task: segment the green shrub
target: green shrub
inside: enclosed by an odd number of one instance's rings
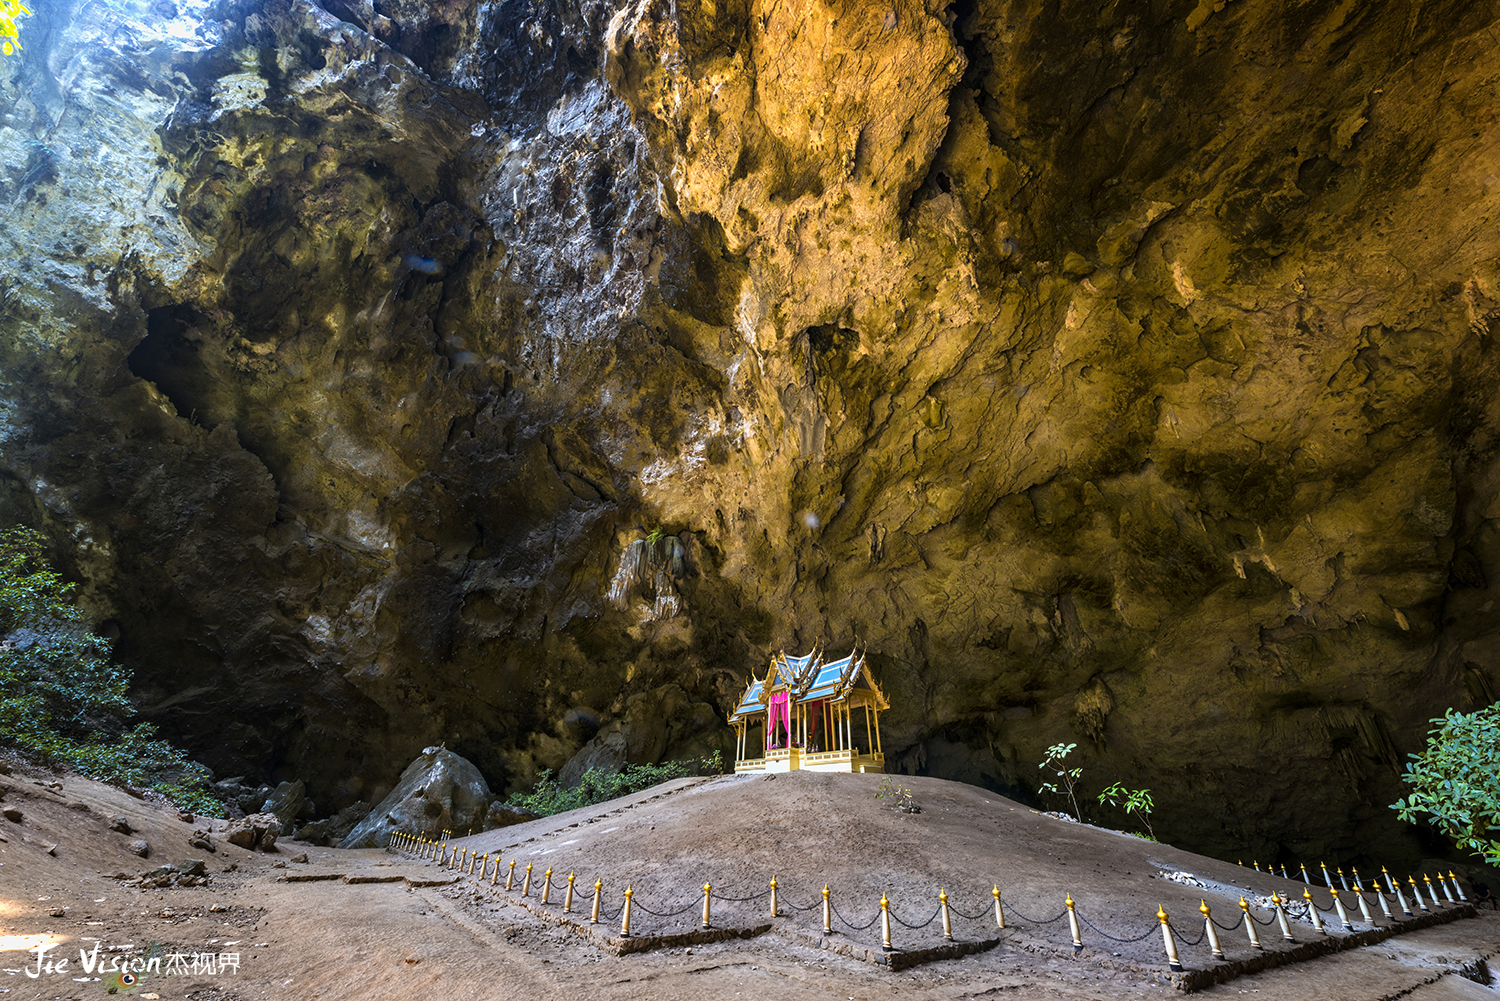
[[[1157,841],[1150,820],[1150,816],[1154,809],[1154,802],[1149,789],[1130,790],[1117,781],[1098,795],[1098,802],[1123,809],[1128,818],[1132,814],[1137,815],[1147,825],[1148,834],[1137,835],[1153,842]]]
[[[567,789],[554,779],[551,769],[544,770],[530,793],[513,794],[507,802],[508,806],[524,809],[546,816],[584,807],[633,793],[668,780],[685,777],[700,771],[716,774],[722,772],[722,754],[716,751],[710,756],[695,761],[679,761],[642,765],[628,765],[616,773],[597,768],[585,771],[576,786]]]
[[[1467,715],[1450,709],[1444,717],[1429,720],[1441,726],[1429,731],[1427,748],[1421,755],[1412,755],[1403,779],[1413,789],[1408,796],[1391,805],[1401,819],[1415,823],[1422,813],[1460,848],[1471,850],[1492,865],[1500,865],[1500,703]]]
[[[126,696],[131,676],[111,659],[109,641],[89,631],[82,611],[73,604],[75,585],[64,581],[47,562],[44,536],[25,527],[0,531],[0,742],[42,761],[65,765],[104,781],[156,789],[179,805],[206,814],[222,814],[222,804],[211,795],[209,771],[166,742],[155,738],[152,724],[127,725],[136,712]]]

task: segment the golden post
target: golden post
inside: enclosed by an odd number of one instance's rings
[[[706,929],[711,927],[710,916],[711,884],[707,882],[703,886],[703,902],[702,927]]]
[[[599,918],[602,887],[602,879],[597,878],[594,887],[595,892],[593,900],[590,924],[599,924]]]
[[[770,881],[770,904],[771,916],[774,918],[779,916],[777,888],[777,882],[774,874]]]
[[[568,885],[566,891],[564,909],[565,913],[570,913],[572,905],[574,892],[574,884],[576,877],[576,873],[570,872],[567,881]]]
[[[1433,888],[1431,879],[1428,875],[1424,873],[1423,880],[1427,888],[1427,894],[1431,899],[1434,907],[1440,908],[1444,905],[1439,900]]]
[[[544,884],[542,898],[542,904],[549,904],[550,893],[552,878],[552,870],[550,865],[544,873]]]
[[[1430,911],[1423,899],[1421,890],[1413,877],[1409,875],[1409,883],[1413,893],[1416,902],[1422,911]]]
[[[948,899],[944,888],[940,888],[939,898],[942,921],[943,935],[945,940],[952,941],[952,933],[950,916],[948,906]]]
[[[1074,954],[1079,954],[1082,950],[1081,933],[1075,910],[1075,903],[1068,892],[1065,901],[1069,922]]]
[[[1449,878],[1452,883],[1460,901],[1466,902],[1467,898],[1464,893],[1454,872],[1450,869]]]
[[[992,895],[994,899],[995,914],[998,928],[1003,930],[1006,927],[1001,897],[1001,893],[998,888],[998,884],[995,884],[992,890]]]
[[[832,934],[831,923],[830,890],[826,882],[822,891],[823,901],[823,934],[826,936]]]
[[[1330,890],[1338,916],[1346,931],[1352,931],[1353,927],[1349,919],[1349,917],[1340,897],[1338,888],[1333,886]]]
[[[891,940],[891,927],[889,913],[889,902],[883,890],[880,903],[881,911],[882,941],[882,947],[884,951],[893,951]]]
[[[1322,921],[1317,907],[1314,902],[1309,888],[1305,888],[1303,896],[1307,904],[1309,917],[1314,926],[1315,930],[1327,935],[1328,933]]]
[[[1263,949],[1259,939],[1255,921],[1249,911],[1249,906],[1242,893],[1239,903],[1242,910],[1244,923],[1251,946],[1258,951]]]
[[[1407,903],[1399,882],[1391,884],[1399,905],[1405,917],[1411,917],[1413,913]],[[1392,882],[1388,876],[1388,883]]]
[[[1211,918],[1211,911],[1205,900],[1200,899],[1200,911],[1203,915],[1205,920],[1205,932],[1208,938],[1213,957],[1220,960],[1225,959],[1217,933],[1217,929]]]
[[[629,930],[631,906],[631,899],[633,894],[633,890],[631,886],[627,884],[627,888],[624,892],[624,903],[622,911],[622,925],[620,934],[622,938],[629,936]]]
[[[1294,942],[1284,908],[1285,901],[1278,894],[1273,891],[1271,898],[1277,917],[1283,939],[1288,942]]]
[[[1176,945],[1168,921],[1168,917],[1163,907],[1159,906],[1157,917],[1160,923],[1164,942],[1164,946],[1169,965],[1169,969],[1173,972],[1182,972],[1183,968],[1178,956]]]
[[[1384,895],[1380,889],[1378,878],[1373,884],[1373,890],[1381,909],[1383,915],[1387,921],[1393,922],[1394,918]]]
[[[1363,889],[1356,875],[1353,891],[1362,918],[1372,929],[1376,927],[1375,921],[1363,896]]]
[[[514,877],[514,870],[518,860],[513,858],[510,862],[508,871],[507,882],[505,887],[506,891],[510,891],[512,888]]]
[[[529,862],[525,870],[525,874],[522,891],[522,897],[528,897],[531,886],[533,865]]]

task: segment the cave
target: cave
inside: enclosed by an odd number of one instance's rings
[[[1488,706],[1500,689],[1500,621],[1487,583],[1500,575],[1500,254],[1491,9],[1481,4],[1080,3],[628,3],[225,0],[208,21],[195,4],[117,3],[162,51],[110,42],[101,6],[61,0],[0,80],[0,151],[11,201],[1,264],[4,519],[46,531],[91,620],[114,634],[140,712],[221,775],[302,780],[325,813],[391,789],[424,746],[457,748],[499,793],[520,792],[619,734],[638,763],[735,750],[728,719],[753,673],[781,650],[861,648],[893,708],[880,717],[888,772],[954,779],[1053,810],[1036,777],[1049,746],[1075,742],[1089,796],[1116,781],[1153,790],[1162,837],[1216,858],[1432,858],[1443,845],[1388,810],[1435,716]],[[671,538],[681,572],[610,596],[636,545]]]

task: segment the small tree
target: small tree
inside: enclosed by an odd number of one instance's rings
[[[46,561],[46,538],[30,528],[13,528],[0,532],[0,741],[36,758],[63,763],[104,781],[154,788],[181,805],[204,814],[223,810],[208,786],[209,772],[163,740],[154,739],[154,724],[127,725],[136,712],[127,697],[131,674],[111,659],[109,641],[89,631],[83,612],[73,604],[75,585],[63,580]]]
[[[1076,743],[1060,744],[1051,745],[1047,750],[1047,756],[1038,767],[1045,772],[1052,772],[1062,784],[1062,790],[1055,781],[1044,781],[1039,788],[1040,792],[1066,796],[1072,804],[1074,817],[1081,822],[1081,813],[1076,798],[1075,789],[1082,772],[1081,767],[1069,768],[1062,762],[1077,747]]]
[[[1098,803],[1123,808],[1127,815],[1136,814],[1146,826],[1150,840],[1156,841],[1149,817],[1155,807],[1149,789],[1131,790],[1124,787],[1120,782],[1116,781],[1113,785],[1101,792],[1098,797]]]
[[[1460,848],[1469,849],[1492,865],[1500,865],[1500,703],[1469,714],[1449,710],[1444,717],[1428,721],[1441,726],[1429,731],[1426,751],[1412,756],[1403,779],[1413,790],[1391,806],[1402,820],[1415,823],[1422,813]]]

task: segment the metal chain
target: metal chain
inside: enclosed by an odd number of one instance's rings
[[[1254,916],[1253,912],[1247,912],[1252,920],[1257,924],[1268,927],[1276,923],[1276,919],[1273,917],[1268,917],[1264,922]]]
[[[1028,923],[1035,925],[1044,925],[1053,923],[1060,920],[1067,915],[1066,907],[1059,915],[1051,919],[1041,920],[1034,919],[1027,916],[1012,905],[1010,908],[1010,913]]]
[[[954,915],[967,920],[977,920],[993,917],[993,910],[988,906],[982,907],[980,911],[973,915],[968,914],[960,910],[956,907],[950,904],[950,909]]]
[[[901,919],[892,908],[889,912],[892,918],[900,924],[908,929],[917,930],[926,927],[936,920],[941,911],[941,904],[928,919],[920,924],[910,924]]]
[[[1210,918],[1217,927],[1225,931],[1233,931],[1239,928],[1242,922],[1238,921],[1230,924],[1223,924],[1210,916]]]
[[[814,910],[820,906],[820,902],[815,898],[813,903],[805,907],[801,907],[790,900],[785,898],[779,898],[779,903],[785,903],[795,911],[800,911],[804,912]]]
[[[730,897],[715,893],[713,899],[720,902],[746,902],[760,899],[769,895],[771,891],[768,889],[759,893],[750,896],[742,897]]]
[[[1148,937],[1156,931],[1155,927],[1148,928],[1146,932],[1133,938],[1121,938],[1104,931],[1092,923],[1080,912],[1075,909],[1075,914],[1092,930],[1110,940],[1115,942],[1127,944],[1140,941]]]
[[[614,921],[619,917],[623,910],[623,900],[620,905],[611,913],[601,904],[601,918],[606,921]]]
[[[702,898],[701,893],[699,898],[691,901],[679,909],[666,912],[659,912],[651,909],[637,899],[633,899],[633,906],[650,915],[665,918],[675,917],[697,907]]]
[[[862,931],[871,927],[879,917],[879,911],[865,924],[861,926],[857,926],[848,921],[838,910],[837,906],[830,899],[830,903],[833,915],[848,928],[854,931]]]
[[[1196,939],[1189,940],[1173,925],[1169,923],[1169,926],[1174,936],[1188,946],[1194,946],[1200,943],[1206,935],[1206,929],[1200,933]]]

